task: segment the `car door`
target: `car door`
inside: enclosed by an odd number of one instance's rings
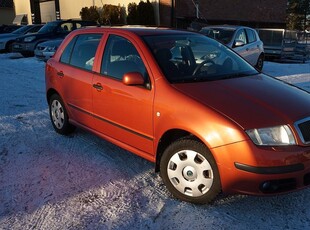
[[[95,74],[93,81],[93,104],[96,130],[101,133],[119,143],[122,143],[137,150],[146,157],[153,152],[153,108],[154,90],[152,89],[146,62],[140,49],[137,42],[126,37],[110,34],[107,40],[102,60],[100,74]],[[123,75],[128,72],[139,72],[145,77],[145,86],[131,86],[125,85],[122,81]]]
[[[248,47],[248,53],[249,61],[254,67],[257,63],[257,61],[259,57],[260,53],[260,48],[257,37],[256,38],[256,34],[252,29],[248,29],[247,27],[246,31],[248,43],[247,45]]]
[[[75,121],[87,127],[93,128],[92,106],[92,81],[93,77],[92,68],[96,51],[102,35],[100,34],[82,34],[73,38],[66,47],[60,59],[60,63],[57,69],[57,73],[58,77],[62,78],[61,91],[61,95],[65,100],[70,112],[70,118]]]
[[[245,59],[248,61],[250,61],[249,58],[248,45],[246,33],[244,29],[243,28],[238,30],[237,30],[235,34],[233,48],[235,51]],[[240,41],[244,44],[242,45],[237,45],[237,42],[241,42]]]

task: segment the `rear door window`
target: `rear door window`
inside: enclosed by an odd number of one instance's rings
[[[61,62],[66,63],[79,68],[87,70],[91,70],[93,66],[95,56],[102,34],[84,34],[76,37],[70,42],[64,51],[60,60]]]

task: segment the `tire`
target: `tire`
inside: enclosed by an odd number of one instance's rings
[[[6,46],[5,52],[10,53],[12,52],[13,48],[13,42],[8,42]]]
[[[31,57],[35,56],[34,55],[33,53],[29,52],[20,52],[21,55],[26,58]]]
[[[220,178],[216,163],[211,153],[204,144],[192,139],[182,139],[173,143],[165,150],[160,163],[160,170],[163,181],[170,192],[177,198],[184,201],[199,204],[209,203],[216,198],[221,191],[221,187]]]
[[[260,71],[263,69],[264,59],[264,55],[262,54],[261,53],[258,59],[255,67]]]
[[[69,123],[69,119],[67,111],[62,100],[59,95],[55,94],[50,97],[49,104],[49,108],[50,118],[53,126],[56,132],[63,135],[67,135],[73,132],[75,128],[74,126]]]

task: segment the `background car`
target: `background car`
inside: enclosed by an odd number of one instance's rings
[[[262,71],[264,59],[264,50],[263,43],[260,38],[257,32],[253,29],[248,27],[240,26],[222,25],[224,26],[209,26],[202,28],[200,32],[204,34],[221,42],[234,50],[238,53],[244,58],[253,66]]]
[[[4,25],[0,25],[0,34],[5,33],[10,33],[23,26],[21,25],[6,25],[2,24]]]
[[[56,40],[52,40],[40,43],[37,45],[35,51],[34,50],[35,57],[39,59],[40,60],[46,61],[53,56],[56,51],[63,40],[64,39],[54,39]]]
[[[39,24],[36,24],[32,25],[27,25],[20,28],[10,33],[6,33],[0,34],[0,51],[3,52],[11,52],[12,50],[12,45],[16,38],[23,35],[33,33],[35,33],[39,31],[43,25]]]
[[[93,26],[98,24],[96,22],[79,20],[59,20],[50,22],[43,26],[37,33],[29,35],[25,35],[17,38],[15,42],[13,43],[13,47],[12,51],[17,52],[21,54],[26,57],[34,56],[34,50],[38,44],[52,39],[63,38],[69,34],[72,30],[86,26]]]

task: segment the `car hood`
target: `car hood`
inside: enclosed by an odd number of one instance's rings
[[[232,120],[244,129],[258,128],[267,127],[285,124],[291,124],[303,118],[310,116],[310,94],[286,83],[263,74],[258,75],[215,81],[190,83],[174,84],[176,88],[189,96],[202,103],[208,107],[213,109]]]
[[[4,34],[0,34],[0,38],[1,40],[4,39],[8,38],[17,37],[21,35],[18,35],[10,33],[6,33]]]

